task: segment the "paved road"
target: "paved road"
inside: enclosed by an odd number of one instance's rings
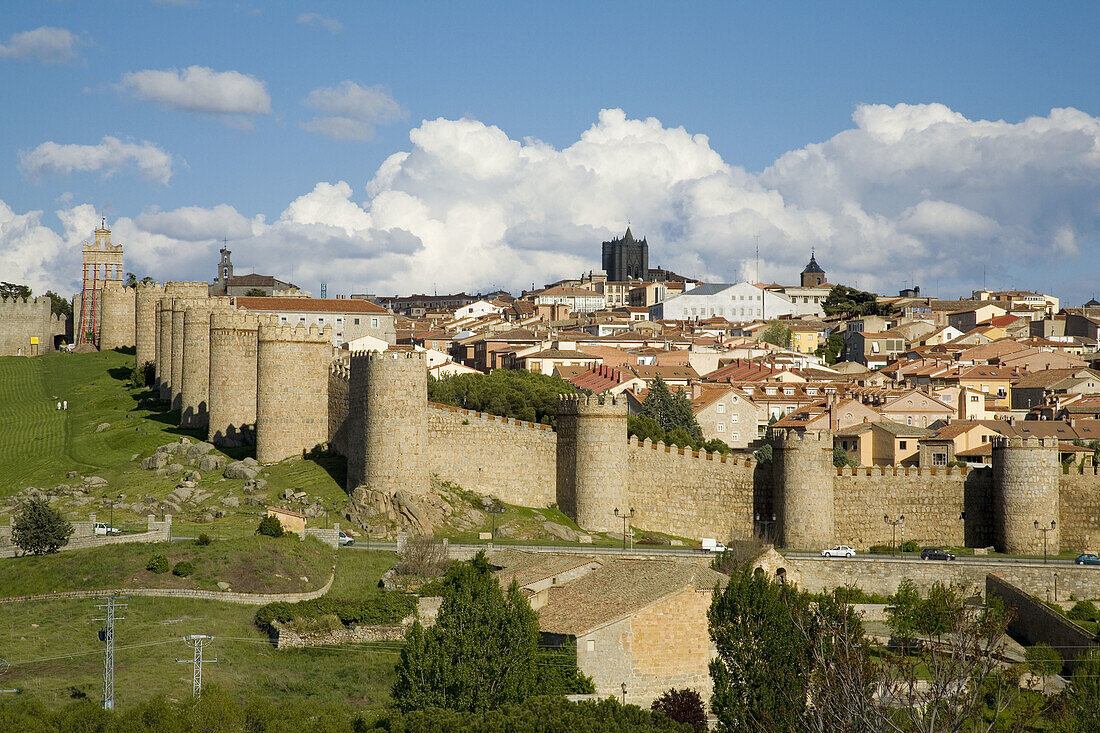
[[[497,544],[496,549],[511,549],[529,552],[590,555],[604,555],[647,558],[660,557],[682,557],[705,558],[714,555],[696,549],[677,547],[636,547],[625,551],[620,548],[601,546],[562,546]],[[991,565],[1028,565],[1043,564],[1042,559],[1000,557],[966,556],[953,561],[960,563]],[[846,560],[904,563],[924,563],[917,557],[891,557],[887,555],[860,554]],[[783,556],[801,559],[827,562],[840,560],[840,558],[824,558],[818,553],[810,552],[782,551]],[[365,542],[357,541],[350,549],[372,549],[396,551],[396,543],[371,541],[368,546]],[[451,543],[451,547],[458,551],[472,554],[479,550],[488,549],[488,544],[459,544]],[[1073,560],[1048,558],[1047,565],[1073,566]],[[1100,574],[1100,566],[1095,569]]]

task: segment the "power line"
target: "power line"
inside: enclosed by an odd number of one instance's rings
[[[105,627],[100,633],[101,640],[105,642],[103,699],[102,703],[103,709],[114,710],[114,621],[124,619],[124,617],[116,619],[115,613],[116,605],[124,607],[128,604],[118,604],[117,599],[129,597],[107,596],[105,604],[97,604],[97,607],[105,609],[105,617],[97,620],[105,621]]]
[[[201,697],[202,677],[202,664],[205,662],[212,663],[216,663],[219,659],[203,659],[203,648],[204,642],[208,641],[212,642],[214,637],[209,635],[193,634],[184,637],[184,641],[190,646],[194,647],[194,656],[191,662],[193,665],[193,697]],[[186,663],[189,661],[176,658],[177,663]]]

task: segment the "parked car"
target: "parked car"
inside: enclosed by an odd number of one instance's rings
[[[921,560],[935,560],[948,561],[956,559],[956,555],[939,548],[924,548],[921,552]]]
[[[831,548],[822,550],[820,554],[824,557],[853,557],[856,555],[856,551],[852,547],[845,545],[839,545]]]
[[[1085,553],[1078,555],[1074,562],[1078,565],[1100,565],[1100,556],[1090,553]]]
[[[121,534],[121,530],[102,522],[96,522],[94,526],[94,534],[98,536],[108,536]]]
[[[342,530],[340,530],[338,537],[338,544],[341,546],[349,546],[354,544],[354,538]]]
[[[723,543],[719,542],[714,538],[701,538],[701,549],[706,552],[719,553],[724,552],[726,548]]]

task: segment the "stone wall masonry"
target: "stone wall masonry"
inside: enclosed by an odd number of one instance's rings
[[[429,491],[429,463],[427,459],[427,364],[424,352],[387,351],[383,352],[358,352],[351,355],[351,387],[354,397],[349,407],[349,437],[355,441],[349,445],[348,485],[349,491],[361,485],[392,495],[399,490],[420,494]]]
[[[831,542],[835,534],[834,467],[832,461],[833,439],[831,431],[810,431],[774,430],[773,455],[773,502],[778,520],[778,527],[785,546],[802,549],[820,547]]]
[[[635,509],[637,516],[630,524],[645,529],[695,539],[711,537],[723,540],[748,538],[753,533],[754,481],[759,469],[755,461],[718,453],[696,452],[646,440],[641,443],[632,437],[628,442],[627,473],[628,498],[623,510]]]
[[[100,311],[100,339],[99,348],[102,350],[135,347],[136,308],[135,289],[110,282],[101,292]]]
[[[403,641],[406,630],[412,619],[410,617],[409,624],[391,625],[358,625],[328,631],[307,633],[295,631],[277,621],[272,623],[272,631],[269,635],[276,649],[291,648],[301,648],[386,641]]]
[[[627,410],[625,397],[598,397],[594,395],[566,395],[559,397],[557,421],[558,436],[557,449],[557,494],[559,507],[581,527],[587,530],[603,532],[621,530],[621,522],[613,513],[614,507],[626,512],[628,501],[626,468],[627,460]]]
[[[170,516],[166,522],[150,522],[148,532],[110,536],[94,536],[94,518],[87,522],[72,522],[74,529],[68,543],[59,550],[67,551],[113,544],[167,542],[170,537]],[[10,527],[0,530],[0,558],[10,558],[19,555],[19,549],[11,544]]]
[[[923,561],[915,559],[870,558],[850,559],[786,556],[786,567],[801,574],[803,590],[818,592],[852,583],[869,593],[893,595],[902,579],[909,578],[921,589],[926,591],[934,582],[959,583],[974,593],[982,593],[985,587],[985,576],[992,570],[1014,585],[1028,593],[1044,599],[1053,592],[1056,572],[1058,599],[1066,599],[1072,594],[1081,599],[1100,599],[1100,572],[1096,567],[1028,562],[1005,562],[993,563],[961,558],[954,561]]]
[[[275,324],[278,316],[257,316],[243,311],[225,312],[218,311],[211,314],[209,353],[210,368],[208,384],[208,425],[209,439],[217,445],[230,446],[254,442],[254,425],[256,421],[258,328],[260,323]]]
[[[1087,466],[1081,474],[1074,468],[1067,474],[1059,474],[1060,513],[1058,521],[1061,531],[1062,546],[1083,550],[1100,551],[1100,480],[1095,466]]]
[[[986,546],[992,543],[991,502],[991,474],[989,469],[877,467],[836,469],[834,501],[835,526],[833,538],[823,544],[848,544],[860,550],[876,544],[888,544],[894,539],[891,526],[884,521],[884,514],[894,520],[903,515],[905,521],[897,527],[896,543],[915,540],[922,545]]]
[[[135,366],[139,368],[146,363],[155,363],[157,358],[156,349],[156,312],[158,301],[164,294],[164,286],[158,283],[143,283],[139,282],[136,287],[135,300]]]
[[[1060,546],[1061,528],[1056,525],[1060,517],[1059,480],[1061,473],[1057,439],[1028,438],[1024,439],[995,436],[992,442],[994,479],[995,485],[993,510],[995,542],[998,548],[1010,553],[1033,554],[1047,550],[1057,553]],[[1041,532],[1036,529],[1036,523],[1049,531]]]
[[[342,358],[334,362],[331,367],[329,377],[328,400],[328,442],[331,450],[342,456],[347,456],[347,420],[349,409],[350,361]]]
[[[163,401],[169,400],[171,396],[171,373],[172,365],[171,354],[172,332],[172,300],[168,297],[162,297],[157,301],[155,313],[156,319],[155,371],[159,397]]]
[[[185,340],[184,328],[187,309],[200,306],[203,301],[199,299],[177,297],[171,299],[171,345],[170,356],[171,360],[170,405],[173,410],[182,410],[182,393]]]
[[[1008,630],[1017,640],[1028,645],[1046,643],[1055,649],[1065,662],[1063,672],[1072,672],[1074,660],[1088,651],[1097,644],[1093,635],[1003,578],[1000,573],[986,575],[986,597],[999,597],[1004,602],[1005,608],[1013,608],[1015,612]]]
[[[46,600],[80,599],[101,597],[115,595],[182,598],[196,600],[207,600],[248,605],[264,605],[275,602],[297,602],[316,599],[326,594],[331,588],[335,576],[331,573],[328,580],[320,589],[300,593],[282,594],[241,593],[229,591],[213,591],[178,589],[133,588],[74,591],[0,598],[0,603],[7,603]]]
[[[50,353],[54,351],[54,336],[65,332],[63,323],[58,331],[58,319],[51,314],[52,304],[50,298],[44,296],[28,300],[15,298],[7,299],[0,299],[0,356],[29,356]],[[32,339],[38,339],[38,344],[32,344]]]
[[[322,330],[315,325],[304,327],[260,324],[258,331],[256,409],[256,460],[267,465],[301,454],[328,441],[328,379],[332,358],[331,327],[327,326]]]
[[[233,308],[228,298],[211,298],[195,301],[184,310],[184,349],[181,379],[181,403],[180,426],[200,430],[207,429],[209,422],[210,328],[210,322],[213,311],[228,311]]]
[[[448,480],[483,495],[491,495],[509,504],[543,508],[556,501],[556,467],[557,435],[550,426],[474,412],[445,405],[430,404],[428,409],[426,454],[429,470],[443,480]]]

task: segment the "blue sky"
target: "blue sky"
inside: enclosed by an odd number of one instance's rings
[[[657,261],[709,279],[746,277],[753,234],[761,234],[765,280],[791,281],[815,245],[831,278],[890,291],[914,279],[951,297],[982,284],[1057,290],[1076,303],[1091,296],[1098,228],[1096,116],[1100,115],[1096,3],[257,3],[23,2],[0,16],[0,84],[9,103],[0,125],[0,268],[42,287],[74,287],[73,247],[98,214],[111,220],[135,270],[162,279],[211,277],[217,240],[227,235],[239,266],[286,276],[313,290],[325,278],[333,291],[518,288],[596,268],[599,242],[630,219],[649,236]],[[254,94],[233,114],[202,112],[231,102],[198,98],[220,85]],[[163,84],[197,66],[210,83],[166,98]],[[69,31],[70,39],[18,36],[43,28]],[[326,125],[303,124],[344,116],[342,140]],[[977,156],[962,174],[951,163]],[[1072,108],[1077,115],[1051,116],[1055,108]],[[1005,122],[990,131],[980,121]]]

